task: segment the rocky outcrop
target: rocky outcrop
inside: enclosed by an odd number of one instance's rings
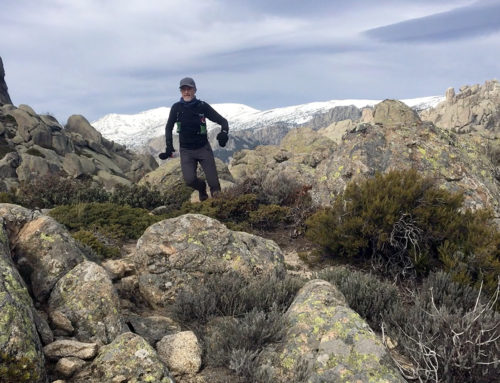
[[[265,352],[262,361],[274,367],[275,383],[288,382],[300,373],[304,381],[315,383],[324,382],[405,382],[391,361],[389,354],[380,340],[361,317],[347,306],[343,295],[331,284],[322,280],[311,280],[299,292],[286,314],[290,327],[281,345],[274,352],[279,356],[274,360],[265,360]]]
[[[333,155],[338,145],[328,138],[309,128],[299,128],[291,131],[288,135],[284,137],[280,146],[260,146],[253,150],[244,150],[235,154],[229,168],[235,179],[240,180],[246,178],[259,177],[263,177],[264,181],[263,184],[267,184],[280,177],[284,177],[295,180],[298,183],[305,185],[312,185],[315,181],[315,168],[323,161]]]
[[[178,156],[161,162],[163,163],[158,168],[150,172],[139,180],[139,185],[149,185],[158,188],[158,190],[168,190],[176,186],[184,184],[180,163],[180,159]],[[222,160],[216,158],[215,161],[221,187],[223,189],[234,185],[234,179],[227,166]],[[202,167],[198,166],[197,176],[202,179],[205,179],[204,173]],[[198,197],[198,193],[194,190],[192,198],[195,201]]]
[[[80,256],[73,242],[65,240],[66,232],[44,215],[15,205],[0,204],[0,358],[0,380],[26,382],[44,382],[62,379],[69,383],[112,382],[210,382],[221,381],[244,382],[227,370],[203,366],[202,340],[167,316],[178,290],[206,273],[236,272],[245,277],[286,273],[282,252],[274,242],[249,234],[229,230],[219,222],[205,216],[189,214],[157,223],[148,228],[138,242],[135,250],[129,257],[105,262],[105,268]],[[325,281],[312,281],[302,289],[285,315],[290,326],[284,341],[265,350],[259,357],[265,366],[272,366],[276,379],[295,378],[306,371],[311,382],[334,381],[338,378],[364,379],[368,376],[393,383],[398,380],[378,339],[359,316],[347,307],[341,294]],[[31,298],[29,292],[35,290],[31,273],[18,273],[21,265],[13,261],[26,257],[26,263],[38,268],[61,264],[60,254],[67,254],[77,265],[71,268],[64,264],[54,269],[65,270],[60,274],[46,271],[37,277],[49,298],[47,302]],[[44,287],[42,275],[51,281],[52,288]],[[130,267],[132,258],[136,269]]]
[[[159,358],[155,350],[141,337],[133,333],[127,332],[115,338],[113,342],[106,346],[101,348],[97,356],[90,365],[73,377],[72,382],[77,383],[104,382],[145,382],[174,383],[166,367]]]
[[[66,229],[52,218],[47,216],[42,216],[31,221],[23,226],[14,240],[14,244],[16,248],[14,260],[21,272],[30,283],[34,297],[39,302],[43,302],[47,300],[56,282],[78,264],[82,262],[85,258],[75,241],[69,234]]]
[[[500,83],[497,80],[487,81],[482,85],[465,86],[461,87],[457,95],[452,87],[446,91],[446,100],[435,107],[420,113],[422,119],[426,121],[431,121],[438,127],[451,130],[458,133],[480,132],[481,133],[497,135],[500,133]]]
[[[0,105],[7,104],[12,104],[8,91],[8,89],[7,85],[5,81],[5,71],[3,66],[3,62],[0,56]]]
[[[7,190],[17,185],[21,182],[28,182],[35,177],[43,177],[49,175],[59,175],[73,178],[90,177],[96,182],[109,189],[122,184],[128,185],[137,181],[146,174],[158,167],[157,163],[152,156],[143,154],[139,155],[128,150],[123,146],[105,139],[97,130],[93,128],[83,116],[75,115],[69,118],[66,127],[61,126],[54,117],[46,115],[39,115],[30,107],[24,104],[17,107],[10,105],[0,106],[0,173],[2,177],[0,184],[0,190]]]
[[[172,185],[179,183],[184,183],[180,163],[180,157],[177,156],[163,161],[160,167],[141,178],[138,184],[149,184],[153,186],[156,186],[161,189],[170,187]],[[220,160],[216,159],[216,165],[218,174],[220,181],[234,182],[232,175],[229,171],[227,165]],[[201,166],[198,166],[198,171],[197,176],[201,178],[205,178]]]
[[[216,273],[220,274],[235,271],[246,277],[260,274],[285,273],[283,255],[279,247],[273,241],[264,239],[244,232],[235,232],[228,229],[217,220],[198,214],[187,214],[182,216],[158,222],[148,228],[137,242],[135,260],[139,283],[139,288],[146,301],[154,307],[164,307],[174,302],[181,287],[205,273]]]
[[[100,266],[92,262],[85,261],[74,268],[58,280],[49,299],[49,312],[57,311],[66,317],[71,323],[74,328],[74,332],[67,335],[74,335],[80,342],[95,342],[101,344],[107,344],[113,341],[117,336],[125,331],[125,323],[120,312],[119,298],[106,271]]]
[[[11,382],[46,382],[45,363],[41,342],[36,329],[35,322],[34,306],[24,282],[11,259],[9,237],[5,225],[4,219],[0,217],[0,381]]]
[[[316,204],[329,205],[345,188],[348,182],[373,176],[377,172],[386,172],[392,169],[414,168],[424,175],[432,176],[439,184],[452,191],[465,192],[466,206],[472,208],[489,207],[499,210],[500,191],[494,167],[487,153],[486,144],[453,133],[448,130],[440,128],[429,122],[421,121],[412,109],[399,101],[387,100],[377,105],[370,117],[365,116],[366,120],[374,122],[358,122],[344,123],[349,129],[340,138],[336,136],[330,127],[315,132],[299,129],[289,135],[296,138],[287,143],[289,136],[285,137],[280,147],[258,148],[254,151],[244,151],[236,153],[229,167],[236,180],[253,176],[258,172],[264,173],[264,177],[278,173],[286,174],[303,184],[311,186],[311,194]],[[314,135],[325,135],[324,142],[314,137]]]

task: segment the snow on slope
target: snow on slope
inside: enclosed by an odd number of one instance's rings
[[[325,112],[335,107],[353,105],[359,108],[373,106],[382,100],[352,99],[350,100],[334,100],[323,102],[318,102],[261,111],[245,105],[228,103],[224,104],[215,104],[211,106],[229,121],[230,130],[254,129],[279,123],[283,123],[293,125],[306,123],[313,118],[315,114]],[[93,122],[92,125],[106,138],[131,148],[136,148],[145,144],[149,139],[163,135],[170,108],[162,107],[132,115],[120,114],[109,114]],[[435,106],[445,98],[441,96],[433,96],[429,97],[400,100],[416,110],[422,110]],[[209,130],[214,129],[217,125],[207,120]]]

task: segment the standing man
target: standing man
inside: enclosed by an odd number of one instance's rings
[[[158,156],[163,160],[172,156],[174,151],[172,137],[172,131],[175,124],[179,138],[181,169],[185,183],[199,192],[199,198],[201,202],[208,198],[205,182],[197,177],[197,166],[199,162],[205,174],[212,197],[221,191],[213,152],[207,137],[207,131],[206,118],[220,125],[222,131],[216,136],[220,146],[224,147],[228,140],[228,132],[229,128],[227,120],[219,114],[207,103],[196,98],[196,83],[191,77],[185,77],[180,82],[181,99],[172,106],[165,129],[166,151]]]

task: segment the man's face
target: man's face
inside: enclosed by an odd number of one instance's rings
[[[196,93],[196,89],[188,86],[184,86],[180,88],[181,95],[184,101],[186,102],[190,102],[194,98]]]

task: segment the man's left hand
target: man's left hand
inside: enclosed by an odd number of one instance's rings
[[[218,140],[219,144],[221,147],[225,147],[228,140],[228,134],[226,131],[222,130],[217,136],[216,139]]]

